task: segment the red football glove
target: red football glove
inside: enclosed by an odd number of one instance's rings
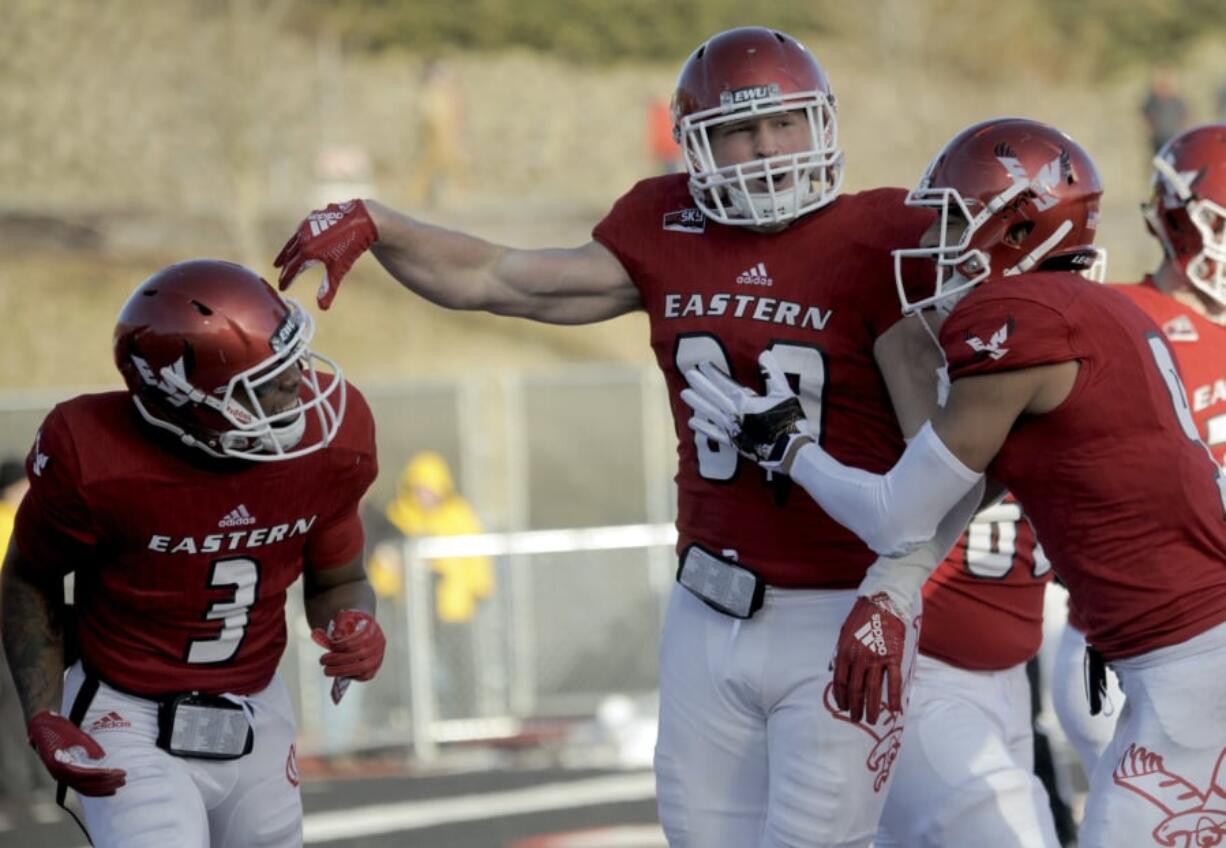
[[[312,265],[321,263],[325,266],[322,281],[317,293],[317,301],[322,310],[329,307],[343,278],[358,257],[378,239],[377,229],[363,202],[357,199],[338,204],[330,204],[322,210],[315,210],[305,218],[274,260],[274,266],[280,268],[279,287],[285,291],[299,273]]]
[[[346,689],[349,680],[367,681],[373,678],[381,665],[386,645],[386,639],[376,619],[363,611],[348,609],[337,612],[329,623],[326,633],[322,628],[315,628],[312,632],[312,638],[319,646],[329,650],[319,659],[326,676],[337,678],[332,688],[332,700],[338,704]]]
[[[89,765],[87,761],[101,759],[106,753],[94,739],[66,718],[52,711],[44,710],[35,715],[28,724],[28,739],[49,773],[58,781],[86,796],[110,796],[126,783],[126,774],[124,770],[101,768]]]
[[[870,724],[876,724],[882,705],[882,677],[886,677],[888,685],[888,710],[902,712],[902,664],[906,639],[907,625],[885,592],[869,597],[858,597],[840,632],[834,668],[834,699],[839,708],[848,711],[851,720],[857,722],[864,716]]]

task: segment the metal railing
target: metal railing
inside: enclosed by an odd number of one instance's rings
[[[327,687],[315,661],[320,651],[310,641],[300,607],[295,610],[298,638],[283,663],[282,674],[296,676],[301,719],[301,748],[305,754],[343,755],[367,748],[406,748],[420,762],[436,758],[440,744],[518,736],[529,719],[593,716],[602,700],[613,694],[644,695],[656,689],[658,636],[675,568],[676,529],[670,524],[638,524],[409,539],[401,544],[404,594],[379,612],[389,643],[384,666],[375,682],[350,687],[346,700],[357,694],[356,705],[341,705],[350,715],[339,718],[324,694]],[[499,587],[472,621],[461,624],[441,623],[434,608],[432,559],[481,556],[494,559]],[[351,731],[337,736],[337,723]]]

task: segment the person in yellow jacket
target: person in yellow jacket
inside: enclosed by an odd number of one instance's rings
[[[28,486],[24,467],[21,461],[12,457],[0,463],[0,559],[7,549],[14,525],[17,509]]]
[[[482,533],[482,526],[468,502],[456,492],[451,472],[442,456],[432,451],[422,451],[412,457],[401,473],[396,497],[388,505],[385,512],[390,522],[407,537],[420,537]],[[435,584],[437,617],[440,621],[450,623],[471,622],[481,600],[492,596],[495,581],[492,562],[485,556],[439,558],[431,561],[432,570],[439,576]]]

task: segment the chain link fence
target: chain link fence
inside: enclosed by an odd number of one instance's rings
[[[363,387],[377,421],[381,471],[364,506],[377,515],[392,497],[402,466],[417,450],[437,450],[454,468],[458,489],[473,505],[489,534],[396,541],[401,576],[397,591],[380,599],[379,617],[389,640],[384,667],[375,681],[351,687],[339,707],[331,703],[297,590],[290,591],[287,613],[291,639],[280,669],[297,701],[303,754],[342,755],[385,746],[411,746],[415,755],[429,757],[442,742],[515,735],[527,720],[592,716],[603,699],[614,693],[640,695],[656,689],[658,637],[666,594],[673,575],[675,441],[663,384],[654,368],[582,366],[451,381],[416,381]],[[431,557],[490,556],[495,589],[467,622],[443,621],[436,609]],[[21,456],[28,450],[40,421],[55,402],[75,392],[0,395],[0,453]]]

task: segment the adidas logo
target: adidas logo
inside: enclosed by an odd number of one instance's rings
[[[96,733],[100,731],[112,730],[131,727],[131,722],[125,719],[116,712],[112,711],[94,721],[90,727],[90,733]]]
[[[760,262],[755,266],[751,267],[737,276],[735,282],[742,285],[773,286],[773,280],[767,273],[764,263]]]
[[[309,225],[313,236],[317,236],[321,233],[329,228],[335,223],[340,221],[344,216],[345,212],[330,212],[322,211],[311,214],[308,219]]]
[[[220,520],[218,524],[219,528],[226,528],[251,525],[256,523],[256,518],[249,513],[245,505],[241,504]]]
[[[1195,342],[1199,340],[1199,334],[1191,319],[1186,314],[1181,314],[1164,324],[1162,329],[1169,340],[1173,342]]]
[[[854,635],[867,648],[879,656],[885,656],[887,649],[883,633],[882,622],[880,613],[874,613],[868,622],[856,631]]]

